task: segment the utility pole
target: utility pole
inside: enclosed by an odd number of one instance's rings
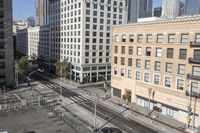
[[[94,97],[94,132],[96,129],[96,114],[97,108],[96,110],[97,103],[97,99],[98,101],[97,96],[98,93],[97,92],[98,91],[96,87],[96,96],[95,94]]]
[[[18,72],[19,70],[18,65],[18,61],[15,61],[15,81],[17,89],[18,89]]]
[[[195,118],[196,108],[196,104],[197,96],[195,96],[194,104],[193,113],[193,122],[192,129],[196,128],[195,127]]]

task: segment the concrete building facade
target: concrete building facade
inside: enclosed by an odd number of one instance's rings
[[[72,79],[78,82],[84,83],[91,82],[95,82],[100,81],[105,79],[110,81],[111,65],[110,67],[111,53],[111,47],[110,42],[112,37],[111,36],[110,29],[111,25],[120,24],[124,23],[125,21],[123,18],[126,14],[124,10],[126,5],[124,0],[114,1],[116,0],[96,0],[90,1],[84,0],[75,0],[71,1],[63,0],[60,1],[56,0],[50,0],[50,27],[51,49],[51,59],[55,60],[59,60],[68,59],[73,65],[73,75]]]
[[[185,123],[187,123],[188,113],[188,106],[193,107],[191,108],[193,113],[195,109],[195,126],[200,126],[200,97],[195,101],[193,97],[190,104],[190,98],[186,94],[186,92],[193,92],[189,94],[199,95],[200,91],[200,17],[189,17],[187,18],[182,18],[178,19],[149,22],[134,23],[125,25],[113,26],[112,31],[113,40],[112,45],[112,65],[111,92],[113,96],[128,100],[132,104],[136,104],[143,107],[150,108],[151,111],[155,107],[162,109],[160,113],[169,117]]]
[[[13,39],[12,22],[12,0],[0,0],[0,82],[6,82],[7,85],[14,85],[14,60],[13,53],[14,55],[13,48]]]
[[[45,61],[46,63],[49,58],[49,52],[50,48],[49,41],[49,27],[47,26],[42,26],[40,27],[31,27],[26,29],[20,30],[17,31],[17,38],[16,36],[17,44],[17,51],[26,55],[29,57],[33,56],[33,55],[39,58],[40,58],[44,59],[44,63]]]

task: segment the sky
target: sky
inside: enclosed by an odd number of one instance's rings
[[[13,0],[13,16],[14,20],[25,20],[29,17],[31,16],[35,17],[35,0]],[[153,4],[153,8],[156,7],[161,6],[162,4],[162,0],[153,0],[154,6]]]
[[[35,0],[13,0],[13,19],[16,20],[25,20],[29,17],[31,16],[35,17]]]

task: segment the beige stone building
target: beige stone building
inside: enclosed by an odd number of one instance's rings
[[[111,81],[112,95],[116,97],[123,98],[135,104],[152,109],[159,108],[162,114],[182,122],[187,123],[188,111],[188,106],[192,107],[192,113],[194,110],[194,96],[190,105],[190,100],[189,96],[186,96],[186,91],[192,91],[191,95],[197,95],[200,91],[200,17],[188,17],[186,18],[180,18],[173,20],[135,23],[131,24],[114,26],[112,28],[112,34],[113,38],[112,45],[112,76]],[[196,100],[195,115],[195,125],[200,127],[200,98]],[[191,120],[194,117],[190,116]]]

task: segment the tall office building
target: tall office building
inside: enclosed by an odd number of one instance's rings
[[[49,23],[49,0],[36,0],[36,26],[41,26],[48,25]]]
[[[200,14],[200,0],[186,0],[185,4],[186,6],[186,14],[189,15]]]
[[[162,11],[162,7],[157,7],[155,8],[154,9],[154,16],[157,17],[161,17]]]
[[[152,16],[152,12],[153,0],[139,0],[139,18],[153,17]]]
[[[34,27],[35,25],[35,18],[34,17],[31,17],[27,18],[28,27],[29,26]]]
[[[180,15],[180,0],[163,0],[162,7],[162,17],[168,18],[169,19],[173,19],[178,16]]]
[[[152,17],[152,12],[153,0],[127,0],[127,6],[128,12],[126,13],[128,13],[127,17],[128,21],[128,23],[133,22],[137,22],[138,17],[139,18]]]
[[[125,0],[95,0],[91,1],[85,0],[69,0],[71,1],[63,0],[50,0],[50,27],[51,49],[51,54],[50,58],[55,60],[59,60],[68,59],[73,65],[73,76],[72,78],[76,81],[83,83],[90,82],[96,82],[105,79],[110,81],[111,65],[110,66],[111,59],[111,47],[110,42],[112,37],[110,31],[112,25],[121,24],[126,21],[123,19],[125,12]],[[52,61],[52,67],[54,62]]]
[[[0,0],[0,84],[5,81],[7,85],[13,85],[14,83],[14,67],[13,50],[13,39],[12,22],[12,0]]]

